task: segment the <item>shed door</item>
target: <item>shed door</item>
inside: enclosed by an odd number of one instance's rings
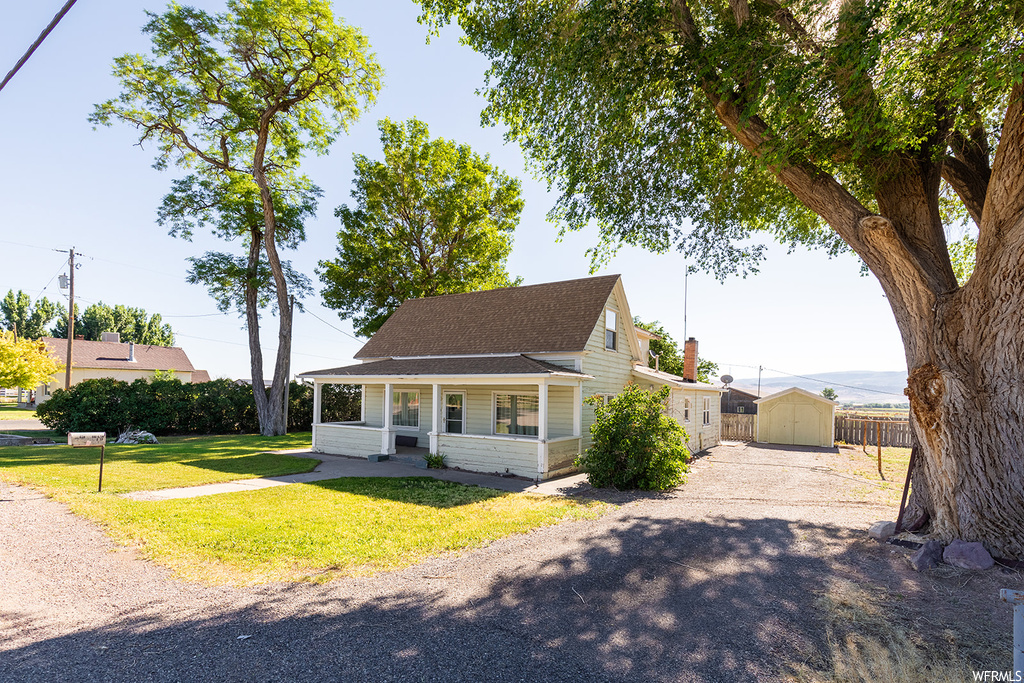
[[[777,403],[768,410],[769,428],[769,442],[777,444],[794,444],[794,408],[793,404],[785,403]]]
[[[791,443],[808,446],[820,446],[822,442],[821,434],[822,414],[817,406],[805,404],[796,404],[794,412],[794,424],[793,431],[794,439]]]

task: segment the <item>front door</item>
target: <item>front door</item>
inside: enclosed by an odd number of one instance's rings
[[[444,405],[444,430],[446,433],[459,434],[465,433],[464,414],[465,416],[465,394],[460,392],[458,393],[446,393]]]

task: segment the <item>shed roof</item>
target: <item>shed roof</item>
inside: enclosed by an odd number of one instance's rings
[[[129,360],[129,343],[75,340],[72,349],[72,366],[78,368],[116,369],[125,370],[172,370],[190,373],[195,369],[182,348],[134,344],[134,361]],[[66,361],[67,347],[67,339],[44,337],[42,341],[46,344],[52,355],[62,362]]]
[[[514,353],[573,352],[583,351],[609,297],[620,275],[609,275],[558,282],[407,300],[402,304],[354,357],[362,359],[380,358]]]
[[[574,370],[520,355],[503,356],[450,357],[440,358],[389,359],[302,373],[299,377],[333,377],[446,376],[487,375],[563,375],[585,378],[590,376]]]

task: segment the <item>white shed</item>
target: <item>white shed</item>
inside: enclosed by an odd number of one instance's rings
[[[834,445],[834,414],[836,402],[796,387],[792,387],[754,401],[758,404],[757,423],[757,442],[764,443],[830,447]]]

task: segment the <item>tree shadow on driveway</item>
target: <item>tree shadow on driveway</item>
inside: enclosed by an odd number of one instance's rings
[[[452,680],[565,680],[782,681],[797,663],[825,664],[825,627],[814,603],[836,563],[843,561],[855,532],[848,529],[779,519],[712,518],[697,522],[640,516],[593,528],[591,534],[570,531],[527,535],[502,550],[498,544],[473,553],[449,556],[398,572],[319,585],[295,584],[216,592],[207,603],[164,605],[155,603],[103,626],[0,649],[0,680],[217,680]],[[20,630],[34,628],[30,616],[6,614],[3,619]]]

